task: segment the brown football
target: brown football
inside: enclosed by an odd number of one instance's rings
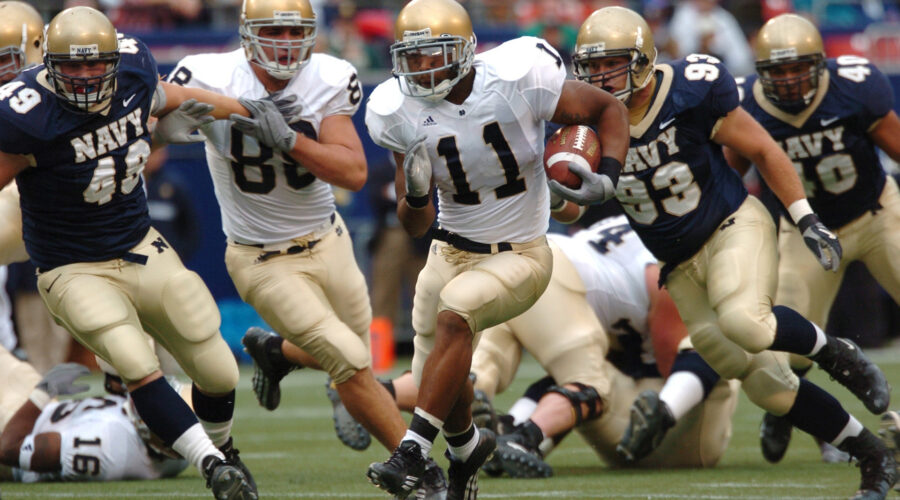
[[[576,189],[580,187],[582,182],[580,178],[568,169],[569,163],[578,163],[596,172],[601,156],[601,149],[598,137],[590,127],[582,125],[570,125],[557,130],[546,143],[543,160],[547,176],[570,188]]]

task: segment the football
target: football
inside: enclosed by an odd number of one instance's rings
[[[601,150],[599,140],[596,134],[590,127],[582,125],[570,125],[557,130],[546,143],[543,160],[546,173],[549,179],[553,179],[570,188],[577,189],[581,186],[582,181],[577,175],[569,171],[568,167],[569,163],[578,163],[596,172],[601,156]]]

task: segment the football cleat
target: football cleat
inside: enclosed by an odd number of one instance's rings
[[[498,418],[490,399],[484,391],[475,388],[474,395],[471,407],[473,422],[476,427],[489,429],[497,433],[498,429]]]
[[[472,453],[465,461],[461,461],[451,455],[448,449],[445,455],[449,460],[447,500],[476,500],[478,490],[478,471],[492,456],[496,448],[496,436],[490,429],[479,429],[479,441]]]
[[[784,456],[789,445],[793,426],[786,416],[779,417],[766,411],[762,420],[760,427],[760,444],[762,453],[765,459],[771,463],[778,463]]]
[[[279,384],[281,379],[297,367],[291,366],[284,366],[284,359],[279,346],[277,352],[268,345],[268,340],[278,336],[259,327],[250,327],[242,339],[245,350],[253,360],[254,370],[252,381],[253,390],[260,405],[271,411],[277,408],[280,403],[280,389]]]
[[[647,456],[660,445],[668,429],[675,425],[675,420],[666,404],[659,397],[655,391],[647,390],[640,393],[632,405],[630,412],[630,420],[622,439],[616,448],[616,452],[627,462],[635,462]]]
[[[432,459],[428,457],[424,475],[423,473],[422,481],[414,496],[415,500],[445,500],[447,493],[447,481],[443,471],[437,463]],[[395,496],[395,500],[399,498]]]
[[[900,460],[900,414],[896,411],[887,411],[882,417],[879,433],[888,449],[891,450],[896,461]],[[900,486],[895,486],[895,490],[900,491]]]
[[[552,467],[544,461],[541,453],[538,448],[530,445],[522,434],[517,432],[501,436],[497,439],[497,448],[491,461],[499,461],[503,471],[513,478],[545,478],[553,475]]]
[[[258,500],[258,494],[255,487],[251,485],[240,469],[236,466],[213,455],[207,455],[202,461],[202,472],[206,482],[206,486],[211,489],[216,500]]]
[[[337,391],[330,376],[325,383],[327,397],[331,402],[333,409],[333,421],[336,434],[340,441],[347,446],[355,450],[364,450],[368,448],[371,442],[371,435],[348,411],[340,398],[338,391]]]
[[[240,458],[238,449],[233,447],[233,437],[229,437],[228,441],[218,449],[225,455],[226,462],[227,462],[239,468],[254,491],[257,491],[257,486],[253,477],[249,470]]]
[[[394,495],[397,499],[402,500],[406,499],[412,491],[418,488],[423,479],[427,463],[422,454],[419,444],[411,440],[403,440],[386,462],[371,463],[368,469],[367,476],[372,484]]]
[[[861,400],[869,411],[875,414],[884,413],[888,408],[890,400],[890,387],[881,369],[867,358],[856,344],[850,340],[843,338],[837,338],[828,336],[826,345],[815,355],[809,357],[814,361],[836,381],[851,391],[855,396]]]
[[[823,441],[818,444],[823,462],[828,463],[846,463],[850,462],[851,458],[849,454],[840,450],[829,443]]]
[[[856,458],[861,471],[861,481],[859,489],[850,500],[884,500],[891,487],[897,482],[897,464],[895,460],[893,450],[884,442],[867,429],[863,429],[861,433],[857,436],[847,438],[837,447]]]

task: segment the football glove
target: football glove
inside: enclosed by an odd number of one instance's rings
[[[424,135],[415,140],[406,150],[403,165],[403,169],[405,177],[407,196],[417,198],[428,196],[431,188],[432,167],[425,142],[426,138]]]
[[[809,213],[801,218],[798,222],[798,228],[802,235],[805,243],[819,261],[824,269],[836,272],[839,268],[842,255],[842,248],[838,239],[834,234],[824,226],[815,214]]]
[[[615,196],[615,186],[612,179],[606,174],[592,172],[588,167],[573,162],[569,162],[568,169],[582,180],[582,184],[578,189],[574,189],[564,186],[556,180],[552,179],[548,183],[550,190],[565,199],[576,203],[585,206],[595,203],[601,203]]]
[[[52,398],[61,395],[68,395],[77,394],[86,391],[91,387],[87,384],[74,384],[74,381],[80,377],[90,373],[89,368],[77,363],[65,363],[56,366],[46,373],[39,383],[37,384],[36,389],[45,392]]]
[[[215,107],[211,104],[200,102],[192,98],[185,101],[177,108],[159,119],[153,133],[153,142],[159,142],[171,144],[187,144],[205,141],[205,136],[192,133],[201,127],[216,120],[210,114]]]
[[[257,138],[261,143],[271,148],[290,152],[293,148],[297,139],[297,133],[290,127],[276,101],[270,98],[254,100],[239,97],[238,102],[251,113],[252,117],[248,118],[237,114],[231,114],[229,118],[234,122],[234,127],[243,133]]]

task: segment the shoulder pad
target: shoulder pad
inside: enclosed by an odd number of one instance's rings
[[[352,64],[347,61],[327,54],[319,53],[314,53],[311,57],[309,66],[318,65],[318,73],[325,84],[331,86],[341,86],[346,85],[346,81],[350,75],[356,73],[356,69]],[[303,68],[302,71],[311,68]]]
[[[398,83],[395,78],[390,78],[377,86],[370,95],[367,102],[367,110],[381,116],[386,116],[395,113],[402,105],[405,99],[404,95],[401,91]]]
[[[538,64],[541,56],[550,57],[562,64],[562,60],[549,43],[540,38],[524,36],[506,42],[494,48],[476,56],[476,60],[480,59],[487,63],[499,79],[506,81],[516,81],[522,78]]]
[[[213,53],[190,55],[185,57],[177,64],[175,68],[184,68],[190,72],[189,80],[182,83],[183,85],[193,82],[194,86],[200,86],[208,88],[223,89],[230,86],[240,62],[244,60],[243,50],[239,49],[234,51],[225,53]],[[176,76],[177,70],[167,79],[171,82]],[[178,78],[185,79],[183,73]]]

